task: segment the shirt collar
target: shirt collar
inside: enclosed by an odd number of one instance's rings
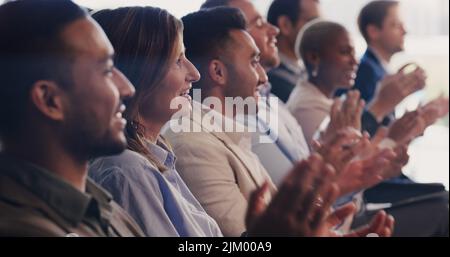
[[[75,225],[81,222],[88,212],[95,211],[94,215],[98,215],[103,218],[109,218],[111,211],[110,201],[113,199],[110,194],[96,185],[91,180],[87,179],[86,189],[86,193],[81,192],[71,185],[58,177],[51,172],[39,166],[1,154],[0,155],[0,166],[3,172],[27,189],[39,198],[52,209],[60,215],[71,224]],[[104,208],[105,212],[100,212],[100,206]]]
[[[262,84],[259,90],[259,94],[262,96],[260,97],[269,97],[270,95],[271,90],[272,88],[272,84],[271,86],[270,82],[268,82],[263,85]]]
[[[251,134],[250,130],[253,129],[249,127],[247,122],[253,123],[252,120],[256,118],[255,114],[252,115],[239,113],[232,118],[221,115],[224,117],[224,123],[229,122],[233,124],[234,131],[223,131],[235,144],[240,146],[241,148],[249,150],[251,147]]]
[[[374,48],[368,47],[368,52],[369,50],[378,61],[386,73],[393,73],[393,71],[388,62],[387,62],[383,59],[380,56]]]
[[[161,163],[165,166],[171,169],[175,169],[176,157],[174,154],[170,149],[169,151],[169,147],[162,142],[162,141],[158,139],[156,144],[155,144],[151,142],[147,141],[147,146],[149,150],[158,160]]]
[[[324,103],[331,107],[334,101],[333,99],[329,98],[313,84],[308,81],[305,80],[300,83],[300,85],[309,91],[315,96],[315,100],[319,100]]]
[[[298,61],[295,61],[289,58],[284,54],[281,52],[279,52],[279,55],[281,64],[285,66],[288,70],[297,75],[301,75],[302,73],[302,62]]]
[[[202,131],[206,131],[211,133],[222,134],[229,138],[233,143],[245,148],[251,147],[251,133],[249,132],[249,128],[239,121],[247,115],[241,114],[237,114],[237,116],[232,118],[226,116],[221,113],[211,109],[207,106],[193,100],[193,105],[200,106],[202,115],[201,114],[200,120],[194,118],[195,122],[202,123],[203,118],[206,114],[210,118],[221,121],[223,122],[217,122],[213,124],[209,124],[206,127],[204,123],[200,125]],[[225,131],[225,125],[233,125],[233,131]]]

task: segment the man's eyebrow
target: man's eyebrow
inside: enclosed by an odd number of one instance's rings
[[[110,54],[103,58],[99,60],[99,63],[102,64],[106,63],[110,61],[113,61],[115,56],[115,54],[113,53],[111,54]]]
[[[252,19],[247,23],[252,24],[259,19],[263,19],[264,18],[260,15],[258,15],[254,18]]]

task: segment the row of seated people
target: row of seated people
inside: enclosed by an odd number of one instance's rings
[[[357,67],[352,42],[346,28],[333,22],[313,20],[298,33],[296,49],[305,64],[307,78],[299,81],[286,106],[271,93],[267,72],[280,65],[276,38],[281,30],[266,22],[249,0],[207,0],[201,9],[179,20],[165,10],[152,7],[130,7],[97,11],[91,16],[82,8],[67,0],[19,0],[0,6],[0,32],[6,40],[0,42],[0,132],[2,147],[0,158],[1,207],[0,236],[62,236],[74,233],[81,236],[361,236],[376,234],[380,236],[403,235],[437,236],[448,235],[448,193],[439,188],[439,195],[377,212],[364,210],[364,191],[382,182],[400,176],[402,167],[408,162],[407,148],[410,142],[441,117],[448,113],[448,98],[441,97],[397,119],[390,116],[396,105],[406,96],[424,87],[426,74],[419,68],[411,73],[399,72],[382,80],[370,104],[366,106],[358,90],[347,92],[344,100],[332,100],[339,87],[353,87]],[[311,136],[302,130],[303,126],[315,128]],[[245,100],[245,106],[235,106],[239,99]],[[389,119],[389,127],[383,127],[383,119]]]

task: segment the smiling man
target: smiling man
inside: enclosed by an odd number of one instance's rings
[[[67,235],[90,236],[142,236],[141,228],[112,200],[110,195],[87,178],[88,160],[94,157],[119,153],[126,147],[124,132],[125,120],[121,117],[124,110],[123,99],[133,96],[134,88],[124,76],[113,66],[112,57],[114,53],[112,46],[96,22],[82,9],[70,1],[59,0],[23,1],[8,2],[0,7],[0,57],[0,137],[3,145],[0,160],[0,236],[63,236]]]
[[[279,33],[279,29],[266,21],[251,2],[247,0],[208,0],[200,7],[203,9],[211,8],[221,6],[225,6],[237,8],[241,10],[245,16],[247,24],[247,31],[252,37],[261,52],[261,65],[267,70],[278,66],[280,62],[278,55],[277,41],[277,37]]]
[[[381,1],[374,1],[366,5],[361,11],[358,18],[358,25],[361,33],[367,43],[368,47],[361,59],[355,84],[355,88],[361,92],[361,97],[368,103],[372,101],[375,95],[377,84],[387,75],[393,73],[389,65],[391,59],[395,54],[404,50],[404,40],[407,33],[400,15],[400,9],[399,2],[393,1],[379,0]]]
[[[264,85],[260,87],[260,91],[261,97],[258,103],[258,126],[262,132],[252,138],[252,151],[257,155],[275,183],[279,184],[287,174],[296,161],[307,158],[310,154],[310,150],[306,141],[301,127],[280,99],[271,93],[271,86],[268,80]],[[246,29],[253,39],[256,45],[261,52],[260,58],[260,62],[266,72],[269,72],[280,64],[280,60],[278,55],[277,38],[279,31],[276,27],[267,22],[259,12],[253,3],[248,0],[207,0],[200,8],[205,9],[223,6],[238,8],[245,16],[247,25]],[[266,137],[265,142],[274,142],[272,143],[263,143],[260,137]]]

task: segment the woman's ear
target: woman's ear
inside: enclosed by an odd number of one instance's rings
[[[314,67],[318,67],[320,63],[320,57],[318,53],[316,52],[307,52],[305,58],[306,56],[306,62],[311,66],[314,68]]]
[[[320,57],[318,53],[316,52],[309,52],[305,54],[306,63],[305,61],[305,63],[308,68],[309,72],[310,72],[309,76],[313,77],[317,77],[319,73],[320,59]]]
[[[223,62],[219,60],[215,59],[210,62],[208,68],[208,73],[211,80],[220,85],[225,85],[227,82],[227,73],[228,75],[227,69]]]
[[[64,119],[64,106],[65,96],[64,91],[53,81],[45,80],[41,80],[34,83],[31,89],[30,94],[31,101],[35,108],[45,116],[53,120],[60,121]]]

